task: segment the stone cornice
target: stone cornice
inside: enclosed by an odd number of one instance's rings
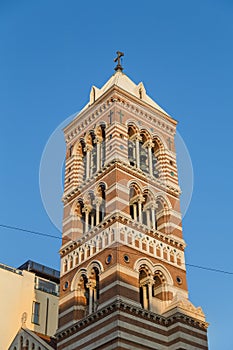
[[[75,249],[84,244],[91,239],[104,230],[112,225],[117,222],[121,223],[133,229],[136,229],[142,233],[154,238],[158,239],[161,243],[165,243],[183,251],[185,249],[186,245],[183,239],[178,238],[173,235],[171,236],[168,234],[163,233],[157,230],[150,229],[146,226],[138,222],[133,220],[127,216],[122,213],[109,214],[99,225],[90,230],[79,239],[80,240],[74,241],[71,240],[63,245],[60,249],[60,253],[61,257],[62,257],[71,252]]]
[[[92,105],[80,112],[70,124],[64,128],[65,138],[67,143],[73,142],[80,134],[90,127],[90,124],[94,124],[98,118],[110,109],[113,105],[116,106],[118,105],[141,119],[145,119],[148,122],[153,123],[153,126],[161,130],[173,135],[175,134],[175,127],[177,123],[174,119],[161,112],[132,96],[125,91],[117,87],[113,87],[103,95]]]
[[[114,302],[103,308],[91,314],[74,324],[59,332],[59,329],[56,335],[58,341],[66,338],[76,333],[90,324],[116,311],[120,311],[125,312],[140,318],[149,320],[157,324],[165,327],[169,327],[178,322],[181,322],[186,324],[197,329],[204,330],[206,331],[208,327],[208,323],[204,321],[201,321],[190,316],[184,314],[180,312],[176,312],[172,315],[168,317],[161,316],[155,313],[125,302],[119,298]]]
[[[98,181],[102,179],[104,173],[109,173],[113,168],[118,168],[126,172],[151,185],[155,186],[159,189],[176,197],[178,197],[181,192],[179,186],[171,184],[171,181],[167,182],[150,176],[148,174],[144,174],[141,170],[128,164],[125,164],[121,159],[116,159],[105,165],[100,171],[95,173],[92,177],[85,181],[79,186],[68,189],[64,194],[62,199],[64,203],[71,201],[79,193],[83,192],[88,189],[94,184]]]

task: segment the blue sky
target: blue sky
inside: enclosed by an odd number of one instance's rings
[[[232,164],[233,98],[233,2],[229,0],[205,0],[185,1],[181,0],[147,1],[91,1],[87,2],[51,0],[29,1],[0,0],[0,63],[1,169],[0,224],[16,226],[60,236],[59,232],[47,215],[40,196],[39,179],[39,168],[43,149],[54,130],[69,116],[78,111],[86,104],[92,83],[100,88],[113,73],[115,53],[118,49],[125,52],[124,61],[125,71],[136,83],[143,81],[150,96],[179,122],[178,129],[188,148],[194,169],[194,189],[191,203],[183,221],[184,237],[187,243],[186,258],[187,263],[229,271],[233,271],[232,260],[233,237],[231,224],[232,208]],[[195,305],[203,307],[209,323],[209,342],[211,350],[232,350],[233,275],[216,273],[187,266],[190,298]],[[1,240],[0,261],[12,266],[18,266],[29,258],[59,269],[59,240],[6,229],[0,227]],[[54,206],[59,206],[58,199]]]

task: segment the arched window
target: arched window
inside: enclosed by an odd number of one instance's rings
[[[141,222],[141,217],[142,207],[143,197],[142,197],[140,189],[137,184],[134,183],[130,185],[129,198],[130,214],[133,220]]]
[[[101,145],[100,148],[100,153],[99,157],[100,161],[99,160],[100,166],[100,167],[104,166],[106,157],[106,142],[105,129],[105,125],[100,125],[96,137],[97,138],[99,138],[99,141]],[[99,170],[98,168],[97,170]]]
[[[160,146],[157,140],[155,139],[154,141],[153,139],[152,156],[152,175],[157,178],[159,177],[158,164],[158,158],[160,150]]]
[[[152,310],[152,292],[153,280],[151,277],[151,272],[148,267],[144,264],[143,264],[139,270],[139,288],[140,298],[140,302],[143,308],[148,310]]]
[[[139,273],[139,277],[140,299],[140,303],[143,308],[148,309],[148,293],[147,286],[143,284],[143,281],[147,278],[147,274],[142,268]]]
[[[144,201],[143,199],[143,203],[142,210],[143,210],[142,217],[143,218],[142,221],[144,225],[148,226],[148,228],[153,229],[157,229],[156,210],[156,205],[154,197],[150,192],[151,191],[146,191],[143,195]]]
[[[90,135],[91,136],[90,141],[91,139],[90,143],[91,147],[90,162],[89,176],[92,176],[97,170],[97,145],[94,132],[91,132]]]
[[[74,152],[75,157],[74,162],[75,162],[73,167],[77,169],[77,184],[79,184],[86,180],[86,167],[87,157],[85,143],[84,139],[83,138],[75,144],[73,154]]]
[[[85,138],[85,146],[83,149],[83,165],[85,170],[84,175],[84,180],[86,180],[97,172],[100,171],[101,167],[104,165],[106,157],[105,131],[105,125],[100,125],[94,130],[90,131],[88,135]]]
[[[159,292],[161,292],[160,288],[162,284],[161,277],[159,277],[157,273],[156,273],[153,279],[154,279],[153,292],[153,297],[156,297]]]
[[[146,133],[141,133],[140,136],[139,146],[140,158],[140,166],[141,170],[145,173],[149,173],[149,167],[148,150],[147,143],[148,139],[148,135],[144,134]]]
[[[91,273],[88,280],[89,294],[89,313],[91,313],[97,310],[98,306],[99,296],[99,268],[96,266],[95,266],[91,269]]]
[[[97,225],[102,221],[103,221],[105,216],[106,216],[106,196],[105,198],[106,187],[104,183],[100,183],[96,188],[94,192],[95,192],[95,194],[93,202],[94,213],[95,217],[94,220],[94,224]]]
[[[82,274],[80,278],[79,285],[81,292],[81,294],[83,298],[84,304],[86,307],[86,313],[88,313],[89,303],[89,289],[87,285],[88,284],[88,280],[86,275],[84,274]]]
[[[74,211],[74,215],[77,216],[78,221],[77,219],[76,225],[77,233],[79,234],[83,234],[85,231],[85,217],[84,204],[82,200],[83,199],[78,199],[77,203],[75,205]]]
[[[20,336],[20,350],[23,350],[23,336]]]
[[[101,182],[95,189],[95,191],[89,191],[86,195],[85,193],[84,199],[79,199],[72,207],[71,211],[73,215],[77,217],[77,221],[74,217],[73,225],[73,229],[74,227],[79,235],[87,232],[102,221],[103,221],[106,214],[105,188],[106,188],[105,184]]]
[[[148,228],[153,229],[157,229],[156,207],[155,199],[151,192],[147,190],[142,194],[139,188],[136,184],[131,184],[129,194],[129,198],[130,214],[132,219],[147,226]]]
[[[157,219],[156,221],[157,229],[165,233],[169,233],[168,230],[167,224],[169,221],[169,216],[168,205],[164,198],[163,197],[159,197],[156,201],[156,213]]]
[[[128,157],[130,165],[135,166],[137,165],[136,158],[136,137],[135,137],[137,133],[135,127],[133,126],[129,126],[128,129]]]

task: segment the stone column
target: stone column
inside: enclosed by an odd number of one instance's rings
[[[94,215],[92,212],[91,217],[91,228],[95,227],[94,226]]]
[[[142,223],[142,204],[144,201],[144,197],[142,196],[141,195],[138,199],[138,214],[139,222]]]
[[[87,287],[89,288],[89,307],[88,309],[90,315],[93,311],[94,307],[94,296],[95,292],[94,292],[96,285],[95,281],[91,281],[87,283]]]
[[[137,220],[137,204],[134,203],[133,206],[133,219],[136,220]]]
[[[93,147],[90,145],[86,145],[85,149],[86,153],[86,178],[87,180],[90,176],[90,172],[91,160],[91,152]]]
[[[153,171],[152,156],[152,148],[154,145],[152,141],[148,141],[145,146],[148,148],[148,163],[149,173],[152,177],[153,175]]]
[[[152,205],[151,209],[152,223],[152,228],[155,229],[156,229],[156,208],[159,206],[155,204],[153,205]]]
[[[89,288],[89,314],[91,314],[93,310],[93,289],[91,285]]]
[[[96,138],[95,143],[96,141],[97,147],[97,156],[96,160],[97,162],[97,173],[101,168],[101,141],[103,141],[99,138]]]
[[[130,138],[132,139],[130,140],[135,141],[136,157],[136,164],[137,168],[140,168],[140,155],[139,142],[141,139],[141,138],[140,134],[134,134],[136,135],[132,135],[134,136]]]
[[[89,228],[89,215],[91,211],[91,209],[92,209],[90,205],[85,205],[83,209],[82,210],[85,214],[85,233],[88,232]]]
[[[147,291],[147,286],[145,285],[142,286],[143,294],[143,308],[148,310],[148,306]]]
[[[98,225],[100,221],[100,207],[102,200],[102,198],[100,197],[96,197],[94,201],[94,203],[96,207],[96,225]]]
[[[150,225],[150,209],[147,209],[146,212],[147,222],[147,226],[151,228]]]
[[[149,310],[152,311],[152,304],[153,306],[152,299],[152,287],[154,283],[154,281],[151,277],[147,282],[148,290],[148,302]]]

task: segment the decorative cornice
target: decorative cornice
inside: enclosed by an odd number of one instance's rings
[[[154,127],[173,135],[175,135],[175,128],[174,124],[178,123],[175,120],[167,116],[145,104],[145,106],[140,106],[138,101],[134,98],[130,95],[126,97],[127,93],[117,87],[113,87],[115,88],[110,89],[108,93],[104,94],[105,101],[100,101],[104,99],[103,98],[99,101],[97,101],[92,105],[80,112],[75,118],[64,130],[65,135],[66,143],[70,143],[71,142],[92,123],[95,123],[96,119],[111,108],[113,104],[118,103],[124,110],[132,113],[141,119],[145,119],[148,123],[153,123]],[[133,102],[128,100],[127,98],[135,99]]]
[[[114,213],[116,214],[111,214],[106,217],[99,225],[90,230],[79,239],[76,241],[72,241],[72,240],[65,244],[60,248],[60,253],[61,257],[71,252],[75,249],[84,244],[91,239],[116,222],[121,223],[133,229],[136,229],[141,232],[141,233],[157,239],[162,243],[165,243],[183,251],[186,246],[184,240],[174,236],[174,235],[171,236],[168,234],[163,233],[153,229],[149,229],[146,225],[133,220],[127,216],[122,213]]]
[[[62,202],[66,203],[73,199],[82,191],[88,189],[94,184],[102,178],[103,174],[110,172],[113,168],[118,168],[124,171],[133,176],[135,176],[141,180],[151,185],[156,186],[161,190],[170,194],[176,197],[180,195],[181,191],[179,186],[170,182],[172,181],[161,180],[148,175],[148,174],[143,173],[143,171],[129,164],[124,163],[121,159],[116,159],[111,161],[107,164],[98,172],[94,174],[80,185],[76,187],[73,187],[65,192],[62,198]]]
[[[165,327],[169,327],[178,322],[186,323],[190,326],[206,331],[209,325],[205,321],[201,321],[190,316],[184,314],[180,312],[176,312],[172,315],[168,317],[161,316],[155,313],[125,302],[119,298],[114,302],[103,308],[89,315],[71,326],[60,332],[55,333],[59,343],[60,339],[61,340],[71,336],[87,326],[93,322],[116,311],[123,311],[143,319],[147,319],[155,323]]]

